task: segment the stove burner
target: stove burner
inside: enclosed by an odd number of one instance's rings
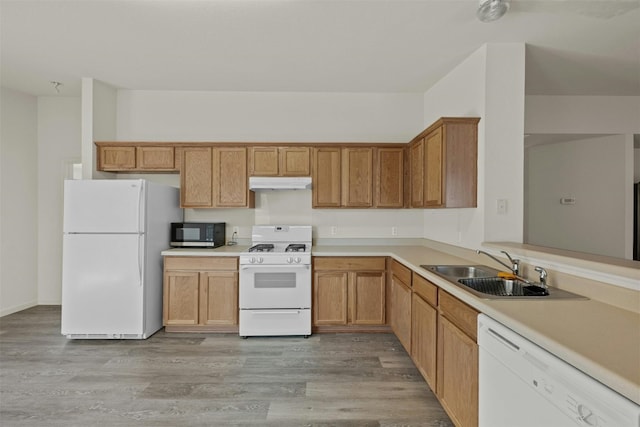
[[[306,245],[304,244],[290,244],[286,247],[285,252],[304,252],[306,249]]]
[[[274,245],[272,244],[258,244],[248,249],[248,252],[272,252],[274,249]]]

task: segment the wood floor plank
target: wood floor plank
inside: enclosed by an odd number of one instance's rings
[[[68,340],[60,334],[60,306],[39,306],[0,318],[0,425],[13,427],[66,426],[100,427],[139,426],[219,426],[336,427],[411,426],[452,427],[450,421],[397,339],[391,334],[317,334],[305,339],[301,337],[252,337],[245,340],[234,334],[167,333],[160,331],[147,340]]]

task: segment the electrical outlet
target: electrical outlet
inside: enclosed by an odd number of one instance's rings
[[[337,226],[331,226],[331,235],[337,235]]]
[[[392,228],[391,226],[391,235],[393,236],[397,236],[398,232],[397,227],[393,226]]]
[[[238,226],[234,226],[232,232],[235,233],[239,233],[239,228]]]

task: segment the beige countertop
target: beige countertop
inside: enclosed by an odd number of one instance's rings
[[[249,245],[236,245],[230,246],[226,245],[214,249],[204,248],[172,248],[161,252],[161,256],[238,256],[249,248]]]
[[[479,298],[444,279],[420,267],[421,264],[478,264],[465,259],[423,246],[332,246],[321,245],[313,247],[313,256],[390,256],[476,309],[493,318],[636,403],[640,405],[640,314],[594,300],[491,300]],[[161,253],[166,256],[238,256],[247,246],[226,246],[215,249],[172,249]]]

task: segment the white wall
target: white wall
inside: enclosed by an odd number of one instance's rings
[[[525,133],[530,134],[640,134],[640,96],[559,96],[527,95],[525,101]]]
[[[62,250],[63,184],[63,180],[70,175],[72,162],[79,163],[81,157],[80,130],[80,97],[38,97],[38,192],[38,304],[61,304]]]
[[[94,141],[116,141],[116,121],[117,93],[116,89],[102,82],[89,78],[82,78],[81,112],[81,138],[83,173],[83,179],[115,178],[115,174],[96,171],[96,149]]]
[[[37,160],[37,98],[2,87],[1,91],[0,122],[0,302],[0,316],[12,313],[37,304],[37,267],[38,263],[37,250],[38,229],[37,212],[38,207],[37,192],[38,179]]]
[[[626,219],[624,210],[611,208],[624,205],[626,173],[620,162],[624,159],[627,144],[624,136],[618,135],[585,139],[559,143],[533,146],[527,149],[528,188],[527,203],[530,207],[526,226],[528,233],[528,241],[530,244],[625,258]],[[575,197],[576,205],[562,205],[559,200],[564,197]]]
[[[527,96],[525,102],[525,134],[556,134],[583,135],[572,139],[584,138],[591,134],[599,136],[605,134],[615,134],[624,140],[624,150],[618,153],[616,164],[616,174],[623,173],[625,177],[622,184],[615,187],[621,190],[624,196],[619,202],[608,206],[609,211],[616,211],[616,216],[624,225],[626,231],[621,241],[613,252],[606,255],[630,259],[632,258],[633,204],[633,184],[636,180],[640,165],[635,154],[638,150],[633,149],[633,134],[640,134],[640,96]],[[593,244],[585,246],[585,250],[595,250],[599,252],[611,246],[606,239],[600,247],[593,249]],[[538,226],[537,230],[527,230],[527,241],[532,243],[534,238],[539,240],[536,234],[542,226]],[[593,234],[602,229],[619,226],[606,222],[592,228]],[[556,239],[556,247],[567,248]],[[622,255],[619,248],[620,243],[625,247]],[[592,236],[594,240],[600,237]]]
[[[523,197],[522,192],[524,89],[524,43],[491,44],[481,47],[424,94],[424,125],[427,126],[441,116],[481,116],[478,126],[478,209],[424,210],[425,227],[424,237],[430,239],[470,248],[478,248],[483,241],[505,240],[519,242],[522,238]],[[507,200],[507,214],[501,215],[496,214],[495,203],[498,198]]]
[[[393,142],[406,143],[423,129],[422,108],[422,96],[417,94],[325,93],[279,93],[152,91],[119,90],[117,104],[117,139],[145,141],[312,142]],[[415,238],[422,234],[423,218],[421,210],[363,210],[311,209],[311,191],[257,192],[255,209],[185,209],[186,220],[226,221],[229,237],[233,226],[239,227],[239,237],[250,239],[252,224],[303,223],[314,225],[314,238],[391,238],[391,227],[398,227],[397,238]],[[179,186],[178,176],[163,176],[145,175],[145,178]],[[331,226],[338,226],[338,234],[331,234]],[[127,178],[133,175],[118,174],[118,178]]]
[[[149,141],[222,141],[328,142],[407,142],[422,130],[421,99],[420,94],[336,93],[290,93],[159,91],[119,90],[118,94],[117,117],[117,136],[118,140]]]

